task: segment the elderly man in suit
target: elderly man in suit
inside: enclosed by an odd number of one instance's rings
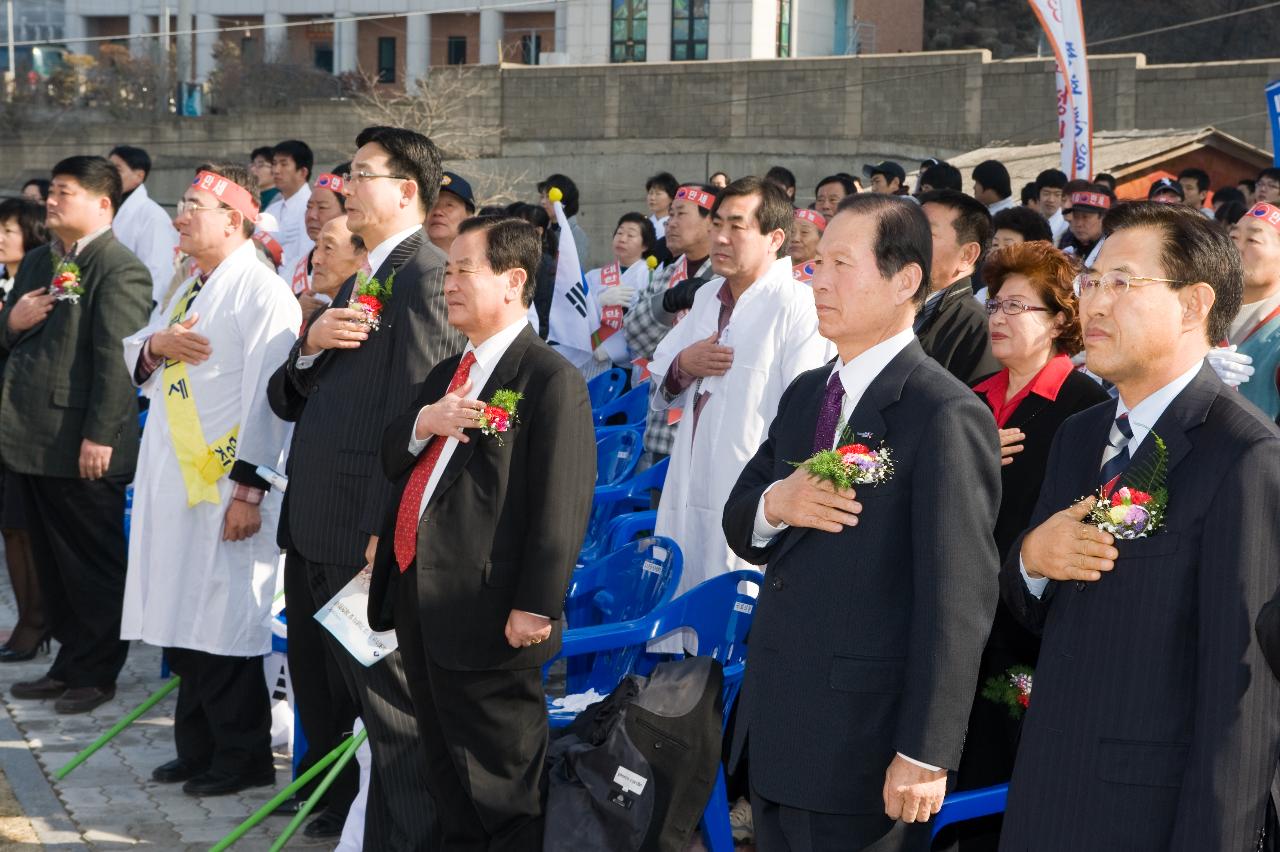
[[[427,137],[401,128],[369,127],[356,138],[358,148],[345,187],[348,228],[368,247],[367,270],[344,283],[332,306],[315,313],[285,363],[274,374],[267,390],[275,413],[296,423],[289,463],[290,482],[282,510],[278,541],[286,550],[285,592],[291,628],[289,656],[306,735],[319,754],[340,734],[341,720],[324,712],[340,695],[335,670],[356,698],[374,756],[364,839],[368,849],[432,849],[433,823],[419,753],[421,747],[400,656],[396,653],[366,669],[311,618],[372,559],[382,518],[395,497],[378,464],[377,447],[386,424],[413,401],[425,377],[438,362],[463,348],[464,338],[447,324],[443,288],[444,255],[426,239],[422,226],[440,187],[442,170],[439,152]],[[383,288],[378,328],[371,328],[357,299],[372,279]],[[311,834],[333,834],[342,814],[335,814]]]
[[[723,513],[727,542],[744,559],[767,567],[752,632],[749,659],[731,759],[749,749],[752,803],[757,846],[763,852],[786,850],[927,850],[930,818],[941,807],[949,771],[958,766],[979,664],[997,601],[998,560],[992,533],[1000,497],[999,448],[990,413],[972,392],[926,355],[912,332],[912,320],[929,287],[930,225],[919,207],[888,196],[865,194],[845,198],[820,243],[813,284],[820,334],[837,344],[837,360],[798,377],[784,394],[766,440],[738,479]],[[893,470],[876,483],[843,490],[793,467],[813,453],[855,443],[890,454]]]
[[[415,405],[386,429],[382,449],[383,465],[401,497],[380,541],[369,602],[371,623],[396,629],[426,752],[424,767],[442,828],[442,849],[534,852],[542,848],[544,788],[541,781],[549,730],[540,669],[559,650],[564,596],[586,528],[595,479],[592,420],[584,381],[571,364],[540,340],[525,318],[534,292],[540,245],[536,229],[522,220],[485,217],[466,220],[451,247],[445,285],[450,323],[468,336],[465,353],[441,363],[428,377]],[[508,414],[495,418],[492,406],[504,397]]]
[[[1255,849],[1262,843],[1268,795],[1280,751],[1280,683],[1270,674],[1252,621],[1280,583],[1280,532],[1273,515],[1280,498],[1280,431],[1253,406],[1223,384],[1204,362],[1210,345],[1223,338],[1241,303],[1241,262],[1227,235],[1190,207],[1138,202],[1114,208],[1105,219],[1108,236],[1095,264],[1075,279],[1089,369],[1116,384],[1118,399],[1068,419],[1053,441],[1044,485],[1028,531],[1012,548],[1001,576],[1004,600],[1027,626],[1042,633],[1043,642],[1011,786],[1000,849],[1010,852],[1122,849],[1131,852]],[[1121,488],[1168,495],[1162,519],[1135,534],[1103,529],[1091,514],[1099,493],[1123,501]]]
[[[9,467],[22,476],[33,547],[52,630],[61,647],[46,676],[12,685],[15,698],[54,699],[57,713],[84,713],[111,699],[128,650],[119,634],[127,561],[124,528],[125,488],[134,476],[139,444],[135,393],[123,357],[123,339],[145,324],[151,308],[152,281],[146,267],[114,238],[110,227],[122,193],[119,172],[103,157],[76,156],[60,161],[53,169],[46,221],[56,241],[27,254],[0,316],[0,345],[8,354],[0,403],[0,451]]]

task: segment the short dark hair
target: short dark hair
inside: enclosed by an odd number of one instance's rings
[[[969,195],[952,190],[935,190],[920,196],[919,201],[921,206],[931,203],[946,207],[957,212],[957,216],[953,223],[958,244],[963,245],[975,241],[981,249],[976,265],[980,265],[983,257],[990,246],[993,233],[992,218],[986,206]]]
[[[579,190],[573,180],[566,176],[558,173],[549,176],[537,184],[537,192],[546,193],[552,188],[558,188],[563,196],[561,201],[566,217],[571,217],[577,214],[579,210]]]
[[[425,135],[405,128],[382,126],[371,126],[363,129],[356,138],[357,148],[369,144],[377,144],[387,153],[389,169],[394,173],[412,180],[417,184],[421,211],[426,215],[435,204],[439,193],[443,172],[442,158],[438,147]]]
[[[635,211],[622,214],[615,226],[614,234],[625,223],[635,224],[640,228],[643,246],[645,252],[651,251],[657,241],[656,230],[647,215]]]
[[[48,234],[45,223],[46,211],[43,204],[24,198],[8,198],[0,202],[0,224],[11,221],[16,222],[22,234],[24,253],[48,242]]]
[[[297,169],[306,169],[308,181],[312,177],[314,170],[314,156],[310,147],[304,142],[300,140],[286,140],[277,144],[272,150],[272,158],[278,155],[284,155],[292,159]]]
[[[1037,175],[1036,182],[1038,189],[1051,188],[1063,189],[1066,185],[1068,181],[1066,174],[1060,170],[1056,169],[1048,169],[1041,172]]]
[[[273,146],[260,146],[253,149],[249,157],[250,162],[259,158],[260,157],[266,159],[269,163],[273,157]]]
[[[679,182],[671,173],[663,171],[651,176],[646,182],[645,186],[646,192],[652,189],[656,188],[666,193],[669,197],[674,198],[675,194],[679,187]]]
[[[844,190],[846,195],[857,193],[857,185],[853,177],[846,173],[837,173],[837,174],[826,177],[819,181],[815,187],[815,195],[825,185],[832,183],[839,183]]]
[[[1193,167],[1184,169],[1177,175],[1180,182],[1183,178],[1190,178],[1195,180],[1198,191],[1202,193],[1208,191],[1210,184],[1210,178],[1207,172],[1202,169]]]
[[[920,175],[917,183],[921,186],[927,185],[933,190],[944,189],[962,191],[963,187],[963,180],[962,175],[958,168],[946,162],[938,162],[926,168]]]
[[[930,225],[920,206],[907,198],[873,193],[860,193],[847,196],[839,203],[837,215],[847,212],[873,217],[876,224],[873,246],[878,272],[886,279],[913,263],[919,266],[922,272],[920,284],[913,298],[918,312],[922,308],[929,295],[932,254],[932,239]]]
[[[1276,167],[1268,167],[1261,170],[1258,174],[1254,184],[1254,188],[1256,191],[1256,181],[1259,181],[1265,178],[1273,181],[1280,182],[1280,168]]]
[[[976,166],[973,171],[973,180],[987,189],[994,191],[1002,198],[1008,198],[1011,194],[1011,185],[1009,172],[1002,162],[996,160],[986,160]]]
[[[1034,182],[1028,182],[1022,187],[1021,194],[1021,204],[1026,205],[1032,202],[1038,202],[1039,194],[1039,186]]]
[[[55,165],[51,171],[51,179],[61,176],[73,178],[90,193],[110,199],[113,213],[118,210],[121,203],[123,191],[121,178],[117,169],[106,158],[99,156],[77,155],[62,160]]]
[[[1234,186],[1222,187],[1214,191],[1213,196],[1213,203],[1216,205],[1223,204],[1234,201],[1244,205],[1246,201],[1245,195],[1241,190]]]
[[[252,170],[244,166],[231,163],[213,163],[205,166],[205,170],[220,176],[245,189],[256,204],[260,204],[260,195],[257,179]],[[242,232],[246,238],[251,237],[256,229],[255,224],[245,217],[242,222]]]
[[[22,189],[24,190],[28,187],[35,186],[41,197],[42,201],[47,199],[51,183],[49,179],[41,178],[32,178],[24,183]]]
[[[1240,200],[1228,200],[1220,205],[1214,214],[1214,219],[1228,228],[1236,224],[1248,212],[1248,208],[1244,202]]]
[[[1117,185],[1117,180],[1112,174],[1104,172],[1094,175],[1094,184],[1102,184],[1107,186],[1114,192]]]
[[[1203,282],[1212,287],[1216,298],[1208,316],[1206,332],[1207,341],[1212,345],[1226,338],[1232,321],[1241,307],[1243,295],[1243,274],[1241,258],[1226,230],[1219,224],[1206,219],[1199,211],[1184,205],[1139,201],[1124,204],[1111,209],[1103,219],[1104,233],[1108,236],[1118,231],[1143,227],[1160,231],[1162,245],[1159,259],[1167,277],[1183,283],[1167,284],[1172,290]]]
[[[522,293],[522,302],[526,307],[531,304],[537,284],[536,275],[542,255],[542,247],[536,228],[525,220],[513,217],[479,217],[465,219],[459,227],[459,235],[475,231],[484,231],[486,241],[485,258],[492,270],[497,274],[518,268],[526,271],[526,281]]]
[[[772,181],[754,176],[747,176],[734,181],[721,190],[710,212],[711,217],[717,216],[720,207],[727,198],[738,197],[759,196],[760,200],[756,213],[761,235],[780,229],[784,232],[784,238],[776,256],[783,257],[790,239],[795,213],[790,199],[779,185]]]
[[[784,189],[789,189],[794,191],[796,187],[796,179],[794,173],[785,167],[779,166],[773,166],[768,169],[763,180],[774,182]]]
[[[148,177],[152,167],[152,162],[148,153],[143,148],[125,145],[114,146],[108,156],[117,156],[132,170],[144,172],[144,180]]]
[[[1238,181],[1236,185],[1237,187],[1242,186],[1246,186],[1251,194],[1256,191],[1256,180],[1246,178]]]
[[[357,251],[367,251],[367,247],[362,237],[358,234],[350,233],[350,241],[353,248]]]
[[[708,176],[708,183],[717,176],[723,176],[728,182],[729,176],[726,172],[720,171],[716,171]]]
[[[1021,206],[1014,206],[1001,211],[994,216],[992,223],[992,233],[1003,229],[1019,233],[1025,241],[1053,241],[1052,230],[1045,217],[1029,207]]]

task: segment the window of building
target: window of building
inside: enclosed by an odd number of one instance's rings
[[[791,57],[791,40],[792,0],[777,0],[776,29],[776,56],[780,58]]]
[[[313,55],[313,61],[314,67],[324,72],[332,74],[334,65],[334,52],[331,44],[318,44],[314,46]]]
[[[647,49],[647,0],[612,0],[612,27],[611,62],[642,62],[646,60]]]
[[[541,52],[541,36],[537,34],[526,34],[521,37],[521,62],[526,65],[538,65]]]
[[[449,36],[447,39],[447,63],[451,65],[459,65],[466,64],[467,50],[467,40],[465,36]]]
[[[707,54],[709,17],[708,12],[709,0],[672,0],[672,50],[671,59],[676,60],[706,60]]]
[[[396,70],[396,39],[392,37],[379,37],[377,41],[377,63],[378,83],[394,83]]]

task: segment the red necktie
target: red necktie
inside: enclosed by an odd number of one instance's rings
[[[414,560],[416,549],[417,530],[421,505],[427,487],[446,442],[438,436],[433,436],[429,444],[416,463],[403,493],[397,516],[394,538],[394,554],[401,572],[405,571]],[[476,361],[474,351],[468,351],[461,360],[449,385],[447,393],[452,393],[467,381],[470,370]]]

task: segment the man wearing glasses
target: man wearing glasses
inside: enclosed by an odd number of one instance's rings
[[[1271,167],[1262,170],[1259,174],[1255,184],[1255,201],[1273,204],[1280,204],[1280,168]]]
[[[1226,234],[1190,207],[1143,202],[1116,207],[1104,219],[1108,236],[1095,265],[1075,279],[1089,370],[1116,384],[1118,397],[1070,419],[1056,435],[1031,528],[1014,545],[1001,573],[1004,601],[1024,624],[1044,638],[1011,786],[1000,849],[1007,852],[1112,849],[1136,851],[1258,848],[1280,741],[1280,683],[1270,674],[1252,629],[1255,616],[1280,584],[1280,530],[1273,521],[1280,494],[1280,431],[1203,363],[1210,345],[1224,336],[1242,301],[1242,265]],[[1124,503],[1120,488],[1137,489],[1165,502],[1163,517],[1136,534],[1112,536],[1087,517],[1100,495]]]
[[[440,153],[430,139],[402,128],[370,127],[360,133],[350,172],[343,176],[348,228],[368,246],[367,269],[345,283],[331,306],[317,315],[271,380],[269,391],[273,411],[297,422],[289,462],[290,483],[279,527],[279,544],[287,550],[285,588],[290,621],[308,619],[372,560],[383,519],[395,496],[377,458],[386,423],[411,405],[423,379],[439,361],[462,350],[466,340],[448,324],[443,287],[445,255],[428,240],[422,226],[439,193],[442,177]],[[330,653],[357,702],[368,733],[374,761],[364,833],[365,849],[429,849],[434,820],[422,770],[421,747],[402,662],[397,652],[366,669],[327,633],[319,647],[295,648],[291,635],[290,661]],[[355,304],[357,283],[366,287],[375,278],[382,291],[378,328],[371,327]],[[310,700],[324,700],[325,688],[321,683]]]

